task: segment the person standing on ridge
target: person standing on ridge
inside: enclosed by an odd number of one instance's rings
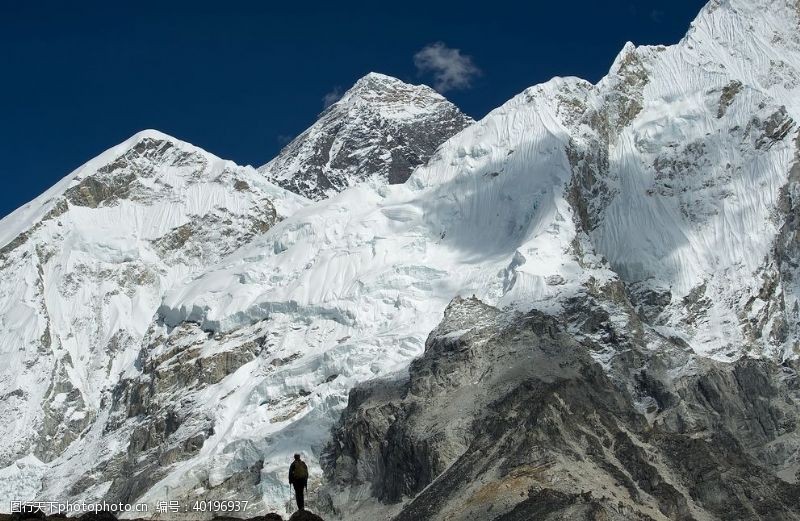
[[[294,487],[297,506],[299,510],[304,510],[304,492],[307,487],[308,475],[308,469],[306,463],[301,460],[300,454],[294,454],[294,460],[291,464],[289,470],[289,483]]]

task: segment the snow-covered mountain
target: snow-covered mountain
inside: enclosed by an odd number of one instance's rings
[[[800,115],[800,7],[787,0],[711,0],[681,42],[669,47],[625,47],[599,84],[563,77],[528,89],[439,145],[432,144],[412,162],[402,146],[403,170],[433,154],[404,184],[391,184],[395,133],[357,132],[369,121],[408,121],[402,135],[421,136],[419,114],[454,133],[468,121],[437,95],[370,74],[260,172],[232,165],[165,136],[144,134],[91,162],[37,200],[2,221],[1,352],[11,361],[0,385],[3,413],[21,418],[4,426],[0,497],[62,497],[154,502],[166,498],[250,499],[256,512],[284,508],[284,466],[293,452],[304,451],[312,465],[312,490],[320,486],[319,458],[354,386],[377,377],[403,382],[434,328],[423,365],[449,357],[446,347],[473,333],[469,313],[492,315],[491,325],[476,314],[476,326],[512,333],[528,312],[558,321],[566,348],[585,347],[577,374],[600,370],[618,385],[650,351],[670,353],[659,374],[668,389],[691,386],[698,367],[724,367],[749,355],[777,364],[798,356],[797,207],[800,142],[795,122]],[[331,453],[339,463],[325,467],[336,486],[325,485],[326,506],[353,520],[397,513],[436,476],[418,476],[383,493],[371,486],[375,461],[347,461],[367,438],[345,424],[336,436],[350,444]],[[466,450],[465,421],[482,419],[455,407],[427,423],[413,412],[402,415],[445,443],[431,472],[442,472]],[[785,481],[797,481],[797,427],[782,425],[742,454],[767,454],[764,443],[781,444],[767,471]],[[652,425],[658,388],[652,381],[626,405],[602,410],[625,415],[624,429]],[[470,364],[456,366],[452,385],[495,394],[502,386],[480,388],[481,376]],[[448,304],[460,295],[483,302],[440,324]],[[717,413],[707,407],[701,393],[683,393],[702,422]],[[321,200],[312,205],[264,180],[263,173],[287,187]],[[650,516],[667,515],[630,490],[626,493]],[[396,406],[393,391],[374,399],[382,412]],[[499,353],[514,353],[504,337],[495,342]],[[780,370],[767,369],[763,381],[781,381]],[[715,516],[717,511],[689,505],[687,512]],[[420,432],[405,423],[395,428],[414,436]],[[421,397],[440,388],[438,384],[418,388]],[[355,399],[345,419],[360,413]],[[337,171],[331,158],[348,158]],[[377,421],[395,421],[394,415],[376,415]],[[416,505],[438,519],[425,501]],[[472,402],[492,404],[491,394]]]
[[[155,131],[143,131],[78,168],[43,195],[2,220],[0,227],[4,245],[0,251],[0,315],[2,366],[0,370],[0,414],[7,419],[0,428],[0,466],[7,468],[0,472],[0,488],[5,501],[26,493],[15,485],[40,487],[39,479],[49,464],[72,458],[92,458],[114,448],[102,434],[115,385],[129,372],[137,372],[142,340],[167,289],[186,276],[203,270],[309,202],[267,182],[254,169],[239,167],[188,144]],[[13,462],[23,456],[21,478],[14,473],[21,467]],[[80,470],[83,461],[70,468]]]
[[[258,170],[285,189],[318,200],[370,179],[374,182],[396,184],[405,182],[414,168],[426,162],[440,144],[470,124],[472,120],[433,89],[424,85],[411,85],[383,74],[371,73],[362,78],[337,101],[324,111],[317,122],[287,145],[277,157]]]

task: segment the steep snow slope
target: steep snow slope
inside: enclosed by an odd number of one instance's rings
[[[607,172],[600,173],[613,193],[592,215],[592,241],[622,277],[640,289],[671,294],[671,301],[656,320],[678,329],[695,350],[717,356],[738,357],[743,349],[778,357],[798,352],[797,289],[775,264],[781,257],[778,233],[793,205],[795,179],[788,174],[797,161],[796,121],[800,115],[798,94],[800,57],[797,4],[785,1],[713,1],[702,11],[681,44],[670,47],[626,47],[598,89],[606,111],[617,112],[630,121],[616,136],[609,136]]]
[[[111,391],[123,374],[134,369],[142,340],[166,290],[181,278],[204,268],[308,202],[267,182],[254,169],[240,167],[156,131],[143,131],[72,172],[45,194],[1,221],[0,276],[0,416],[7,419],[0,426],[0,468],[12,465],[0,473],[4,500],[18,497],[9,493],[8,487],[21,480],[13,471],[43,473],[36,460],[53,463],[72,442],[80,437],[81,451],[91,450],[84,435],[103,413]],[[19,466],[13,462],[26,454]]]
[[[434,90],[424,85],[409,85],[395,78],[372,72],[362,78],[336,102],[324,111],[317,122],[286,146],[277,157],[258,170],[284,188],[317,200],[369,179],[375,182],[397,184],[405,181],[415,167],[426,162],[440,144],[470,124],[472,120]]]

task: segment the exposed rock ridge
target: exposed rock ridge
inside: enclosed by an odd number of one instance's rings
[[[472,120],[434,90],[424,85],[409,85],[393,77],[372,73],[362,78],[336,102],[322,113],[317,122],[287,145],[277,157],[258,170],[282,187],[315,200],[325,198],[355,184],[371,179],[377,182],[396,184],[405,182],[415,167],[427,162],[439,145],[470,124]]]
[[[800,408],[800,384],[796,364],[779,365],[769,361],[744,359],[730,365],[694,356],[649,333],[647,341],[659,343],[657,350],[621,330],[591,338],[605,329],[602,307],[582,303],[560,318],[533,312],[511,317],[474,299],[456,299],[448,308],[442,323],[430,336],[424,356],[412,364],[409,378],[371,384],[355,389],[323,462],[330,485],[326,489],[329,510],[348,519],[362,519],[358,512],[371,512],[382,502],[394,520],[482,519],[500,521],[531,519],[664,519],[800,519],[797,503],[800,435],[796,418]],[[604,351],[606,343],[618,349],[608,371],[596,363],[591,354]],[[569,333],[576,316],[595,319],[594,332]]]

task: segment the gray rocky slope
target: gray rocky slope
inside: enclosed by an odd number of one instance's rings
[[[472,120],[434,90],[424,85],[409,85],[393,77],[371,72],[362,78],[336,102],[326,109],[315,123],[286,146],[275,159],[258,170],[282,187],[315,200],[323,198],[368,179],[393,184],[405,182],[416,167],[428,161],[438,146],[470,124]]]
[[[778,363],[746,358],[728,364],[698,357],[673,340],[662,337],[641,322],[620,285],[570,302],[563,314],[554,316],[537,312],[508,314],[474,299],[455,299],[438,328],[430,334],[424,356],[412,363],[409,376],[371,382],[352,391],[348,406],[323,459],[327,482],[319,506],[340,519],[390,519],[396,521],[455,520],[511,521],[572,519],[659,520],[800,519],[800,458],[800,382],[797,362]],[[610,347],[617,353],[606,368],[592,358]],[[624,324],[609,322],[609,312],[627,316]]]

